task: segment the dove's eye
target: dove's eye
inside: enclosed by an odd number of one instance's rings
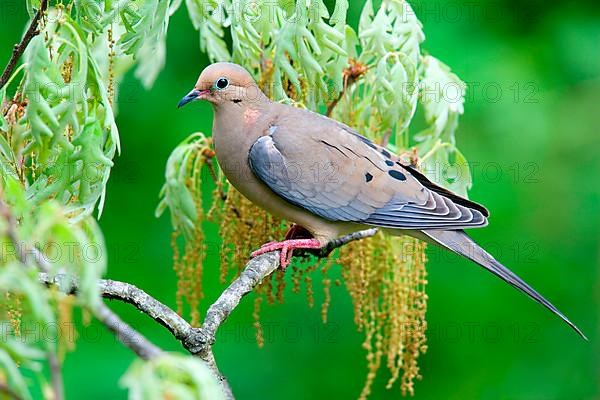
[[[216,80],[215,85],[216,88],[221,90],[226,88],[229,86],[229,82],[226,78],[222,77]]]

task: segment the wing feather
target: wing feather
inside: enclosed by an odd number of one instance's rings
[[[290,122],[283,121],[266,129],[265,134],[256,141],[249,151],[249,165],[254,174],[277,194],[293,204],[331,221],[345,221],[398,229],[460,229],[487,225],[488,212],[484,207],[461,197],[431,182],[414,168],[403,165],[385,150],[344,126],[324,118],[317,130],[296,116]],[[293,133],[282,126],[295,126]],[[302,110],[294,110],[299,113],[307,113]]]

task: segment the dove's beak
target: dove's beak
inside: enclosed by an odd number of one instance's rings
[[[209,92],[211,90],[200,90],[194,89],[182,98],[178,104],[178,108],[179,108],[183,106],[192,101],[202,98],[202,96]]]

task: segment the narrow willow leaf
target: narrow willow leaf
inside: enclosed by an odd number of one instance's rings
[[[207,53],[211,61],[229,61],[231,57],[224,39],[224,26],[228,25],[229,21],[227,17],[226,11],[232,8],[230,1],[226,0],[210,0],[206,1],[198,0],[186,0],[186,4],[190,18],[194,26],[200,33],[200,48]]]

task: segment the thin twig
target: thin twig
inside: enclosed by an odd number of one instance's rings
[[[386,148],[387,148],[392,133],[392,129],[391,128],[386,130],[381,140],[380,146]]]
[[[325,115],[330,118],[333,111],[341,99],[342,99],[346,92],[349,85],[348,84],[348,79],[345,78],[343,87],[339,94],[327,107]]]
[[[102,302],[91,310],[94,316],[102,323],[126,346],[142,359],[150,359],[160,355],[162,351],[118,316],[104,304]],[[52,279],[46,271],[39,274],[39,281],[47,285],[57,285],[65,294],[76,294],[79,288],[79,284],[65,275],[55,275]],[[113,281],[100,280],[98,284],[101,290],[104,289],[107,291],[102,293],[104,297],[113,298],[110,288]],[[131,301],[127,301],[125,293],[119,293],[122,297],[120,300],[132,303]],[[122,285],[128,285],[121,282],[117,282]],[[68,286],[65,286],[65,282],[68,282]]]
[[[318,256],[322,258],[328,256],[332,251],[349,243],[355,241],[371,237],[375,235],[378,231],[377,227],[365,230],[354,232],[345,236],[335,239],[331,241],[325,246],[320,250]]]
[[[47,7],[48,0],[41,0],[39,9],[34,16],[29,27],[25,33],[20,43],[14,46],[11,57],[0,78],[0,89],[3,88],[12,74],[20,57],[21,57],[32,38],[36,36],[39,32],[37,28],[40,19]]]
[[[94,309],[94,316],[108,328],[124,345],[130,349],[141,358],[146,360],[154,358],[160,355],[162,351],[137,331],[125,322],[116,314],[105,305],[102,303]]]
[[[332,112],[347,92],[348,89],[361,77],[367,72],[367,66],[353,59],[349,59],[349,66],[345,69],[343,73],[344,77],[343,82],[343,87],[339,94],[328,106],[325,114],[327,117],[331,117]]]
[[[60,400],[64,399],[64,389],[62,377],[62,372],[60,363],[55,352],[49,351],[47,354],[48,358],[48,362],[50,370],[51,380],[51,384],[54,396],[54,400]]]

